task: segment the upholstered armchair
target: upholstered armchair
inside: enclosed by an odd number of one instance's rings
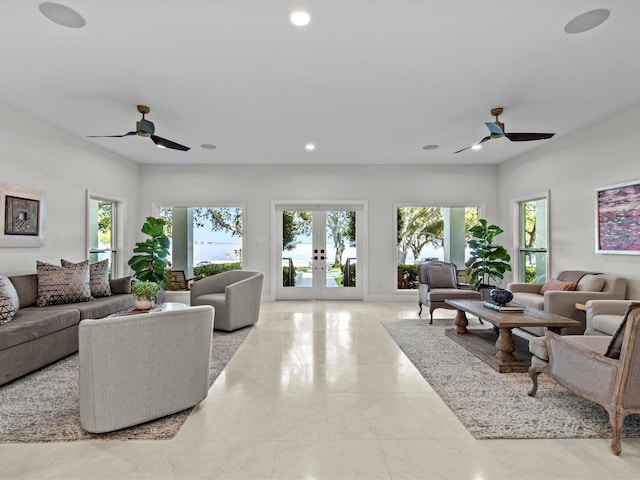
[[[469,299],[480,300],[481,296],[479,292],[475,291],[471,285],[463,285],[458,283],[457,268],[455,264],[439,261],[420,263],[418,271],[419,283],[419,315],[421,315],[423,305],[429,307],[430,319],[430,324],[433,324],[433,311],[439,308],[456,309],[444,302],[447,299]]]
[[[640,303],[630,303],[623,321],[613,337],[577,335],[560,336],[548,331],[545,336],[530,340],[530,350],[534,354],[529,372],[533,385],[528,395],[535,396],[538,388],[537,378],[540,373],[546,373],[574,394],[599,404],[607,410],[613,433],[611,451],[618,456],[622,450],[620,438],[624,420],[627,415],[640,412]]]
[[[586,326],[585,335],[605,335],[610,336],[614,335],[623,319],[627,309],[632,300],[591,300],[586,302]]]
[[[563,330],[562,334],[583,334],[586,328],[585,313],[576,307],[576,303],[584,303],[589,300],[600,299],[624,299],[626,295],[627,282],[625,278],[604,274],[584,274],[584,272],[570,271],[564,271],[556,274],[552,280],[544,284],[509,283],[506,288],[514,294],[512,302],[576,320],[581,322],[580,326],[570,328]],[[533,335],[544,336],[546,329],[542,327],[530,327],[521,329]],[[572,290],[562,290],[568,288]]]
[[[234,270],[225,272],[196,281],[191,285],[190,296],[192,306],[201,305],[210,305],[214,307],[215,311],[214,327],[216,330],[231,331],[256,323],[259,318],[264,273],[244,270]]]
[[[80,419],[82,427],[89,432],[100,433],[116,430],[142,423],[190,408],[206,398],[209,390],[209,372],[212,346],[213,310],[210,306],[196,307],[107,318],[82,320],[78,326],[79,344],[79,399]]]

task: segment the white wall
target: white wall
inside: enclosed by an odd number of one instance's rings
[[[640,164],[638,150],[638,143],[640,123],[640,104],[575,133],[555,138],[540,148],[500,166],[499,172],[500,188],[500,221],[505,231],[504,240],[515,254],[513,243],[512,206],[514,199],[550,190],[550,228],[551,272],[567,269],[595,271],[623,276],[631,282],[627,292],[628,298],[640,299],[640,256],[600,254],[595,253],[595,226],[596,188],[640,179]]]
[[[0,183],[17,185],[41,191],[46,194],[46,213],[45,246],[37,248],[0,248],[0,272],[9,275],[35,273],[37,260],[59,264],[61,257],[70,261],[80,261],[87,258],[86,244],[86,190],[126,201],[123,255],[119,257],[126,264],[136,238],[135,233],[141,228],[136,216],[138,209],[137,189],[139,178],[139,168],[137,164],[100,149],[86,141],[0,104]]]
[[[265,272],[264,292],[271,293],[274,278],[281,278],[281,273],[271,271],[271,252],[278,247],[271,244],[272,234],[271,200],[296,201],[368,201],[368,300],[396,300],[396,266],[394,212],[394,203],[412,203],[436,206],[483,206],[485,215],[493,221],[497,221],[497,168],[492,166],[389,166],[323,165],[295,166],[291,165],[267,166],[146,165],[141,167],[140,194],[140,219],[155,213],[154,206],[184,206],[226,204],[235,202],[246,206],[243,260],[245,268]]]

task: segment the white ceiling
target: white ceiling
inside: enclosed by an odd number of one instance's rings
[[[83,15],[87,26],[76,30],[55,24],[41,14],[36,0],[1,0],[0,5],[1,101],[78,136],[123,134],[135,128],[137,104],[149,104],[157,135],[193,147],[189,152],[159,149],[148,139],[138,137],[86,139],[95,144],[140,163],[283,164],[473,164],[502,162],[567,134],[640,101],[640,1],[636,0],[210,0],[58,0]],[[497,105],[506,108],[501,119],[509,132],[556,132],[553,140],[515,143],[503,138],[487,142],[481,151],[452,152],[477,142],[489,133],[483,122],[493,120],[488,111]],[[564,25],[576,15],[597,8],[608,8],[612,14],[602,26],[581,34],[565,34]],[[303,7],[313,15],[310,26],[296,29],[288,23],[288,12]],[[307,141],[318,144],[315,152],[304,151]],[[218,146],[214,151],[200,148],[205,142]],[[421,147],[437,143],[441,148],[428,151]]]

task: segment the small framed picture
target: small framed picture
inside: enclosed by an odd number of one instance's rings
[[[0,247],[40,247],[44,245],[45,218],[46,212],[46,197],[44,193],[25,187],[14,185],[0,184],[0,219],[3,223],[0,233]]]

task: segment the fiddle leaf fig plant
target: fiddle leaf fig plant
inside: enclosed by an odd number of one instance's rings
[[[469,234],[468,245],[471,251],[471,255],[465,264],[470,283],[478,290],[489,288],[493,288],[492,281],[503,280],[505,272],[512,270],[510,263],[511,258],[505,247],[493,243],[495,237],[504,232],[498,225],[489,225],[485,219],[479,219],[478,224],[469,229]]]
[[[147,217],[140,230],[149,237],[143,242],[137,242],[133,251],[135,255],[129,259],[128,264],[134,271],[134,278],[141,281],[155,282],[163,286],[167,284],[167,266],[166,259],[169,253],[170,241],[164,231],[166,222],[163,218]]]

